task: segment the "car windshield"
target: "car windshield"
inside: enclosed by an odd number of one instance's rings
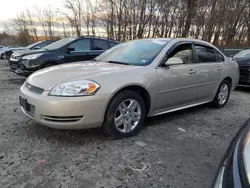
[[[245,50],[241,51],[234,56],[234,58],[243,58],[250,57],[250,49]]]
[[[70,38],[66,38],[53,43],[49,45],[42,49],[47,50],[54,50],[62,47],[74,40],[77,38],[71,37]]]
[[[100,61],[112,63],[129,64],[127,65],[145,66],[151,64],[152,62],[170,40],[166,39],[146,39],[142,40],[136,40],[121,44],[118,45],[114,47],[102,54],[96,58],[95,59],[96,61]]]
[[[33,43],[25,47],[28,49],[29,49],[35,46],[41,42],[40,40],[39,42]]]

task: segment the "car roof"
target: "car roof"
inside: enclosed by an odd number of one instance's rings
[[[138,40],[161,40],[169,42],[171,41],[178,42],[188,42],[201,43],[205,44],[209,46],[214,47],[211,43],[201,40],[197,39],[189,38],[146,38],[142,39],[135,39]]]
[[[203,40],[190,38],[168,38],[171,39],[176,42],[191,42],[198,43],[202,43],[209,46],[214,47],[215,47],[215,46],[208,42]]]
[[[103,37],[88,35],[84,36],[77,37],[79,38],[84,38],[95,39],[99,39],[108,41],[118,43],[120,42],[117,40],[112,39],[107,37]]]

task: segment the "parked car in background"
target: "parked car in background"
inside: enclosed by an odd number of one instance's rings
[[[6,57],[5,51],[7,47],[3,46],[0,45],[0,57],[1,59],[5,59]]]
[[[250,86],[250,49],[245,49],[238,53],[232,58],[236,61],[237,61],[238,65],[239,65],[240,73],[239,86]]]
[[[222,49],[219,48],[223,53],[225,55],[228,57],[232,57],[236,54],[240,52],[242,49],[238,48],[220,48]]]
[[[120,44],[112,48],[94,59],[95,60],[55,66],[38,71],[28,77],[26,81],[21,88],[20,99],[21,109],[26,115],[39,123],[53,128],[66,129],[81,129],[98,127],[102,127],[105,133],[117,138],[126,137],[134,135],[143,127],[145,117],[154,116],[199,105],[206,103],[210,103],[216,108],[221,108],[225,106],[229,98],[231,91],[238,85],[239,73],[238,66],[236,62],[227,58],[215,47],[211,44],[200,40],[188,39],[142,39]],[[79,46],[75,44],[63,48],[64,55],[71,55],[72,48],[79,49],[86,49],[86,45],[79,44]],[[50,45],[50,47],[56,44],[60,46],[68,40],[75,40],[73,39],[66,39]],[[97,48],[94,41],[93,47]],[[85,44],[90,42],[85,41]]]
[[[74,62],[79,61],[90,60],[94,58],[110,48],[118,44],[120,42],[108,39],[86,36],[81,37],[72,37],[63,39],[52,44],[40,50],[35,51],[23,52],[19,52],[12,55],[9,61],[11,70],[18,75],[23,76],[27,76],[36,71],[43,68],[65,63]]]
[[[13,48],[10,49],[5,51],[7,58],[10,58],[13,53],[16,52],[24,51],[26,52],[32,50],[38,50],[43,48],[53,43],[54,42],[56,41],[50,40],[44,40],[46,41],[41,41],[34,43],[31,44],[25,47]]]
[[[250,118],[239,130],[231,142],[227,149],[225,154],[224,155],[217,173],[216,176],[215,180],[213,184],[213,188],[249,188],[250,186]]]

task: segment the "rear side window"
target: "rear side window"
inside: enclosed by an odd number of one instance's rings
[[[79,40],[75,42],[72,43],[72,45],[71,43],[69,47],[72,48],[76,49],[72,52],[79,52],[90,51],[90,40],[88,39],[81,39],[83,40]]]
[[[216,56],[214,52],[214,49],[209,47],[197,45],[195,45],[196,53],[198,58],[198,62],[200,63],[215,62],[216,62]]]
[[[216,58],[217,58],[217,62],[224,62],[225,59],[224,58],[222,54],[215,50]]]
[[[109,49],[109,47],[107,41],[103,40],[93,39],[93,49],[91,50],[105,50]]]

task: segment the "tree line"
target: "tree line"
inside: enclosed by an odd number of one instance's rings
[[[17,31],[19,40],[22,44],[38,40],[38,35],[42,35],[48,39],[53,39],[61,37],[88,35],[94,35],[103,36],[121,41],[125,41],[140,38],[165,37],[188,37],[202,39],[212,43],[218,46],[226,46],[230,47],[237,46],[250,46],[250,0],[64,0],[63,5],[64,9],[60,10],[49,7],[42,9],[35,7],[31,10],[26,10],[19,13],[13,21],[12,27]]]

